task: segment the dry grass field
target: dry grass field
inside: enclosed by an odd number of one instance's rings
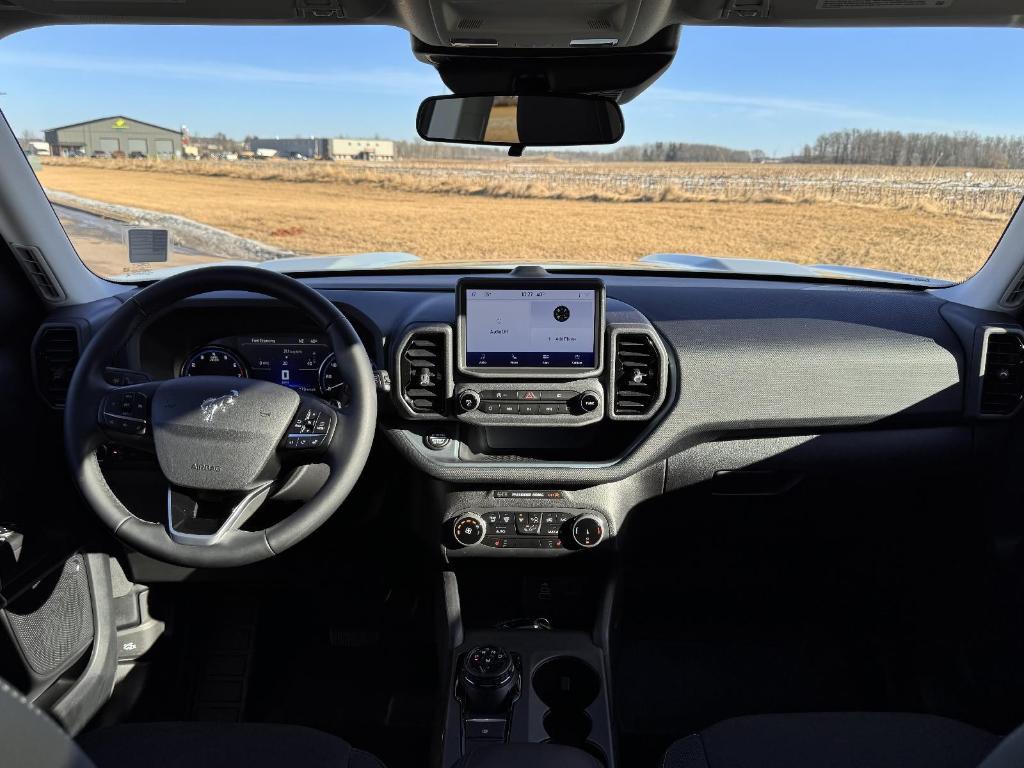
[[[265,161],[244,163],[65,160],[48,159],[38,174],[44,187],[106,202],[173,213],[290,251],[315,254],[344,254],[371,251],[406,251],[429,261],[497,260],[508,262],[583,260],[626,263],[651,252],[674,252],[876,267],[959,280],[971,275],[987,257],[1024,192],[1024,172],[1013,171],[784,165],[579,163],[540,158],[521,161],[406,161],[390,164]],[[97,271],[119,274],[124,266],[102,260]]]

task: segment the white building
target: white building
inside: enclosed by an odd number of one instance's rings
[[[394,141],[382,140],[358,139],[331,139],[329,156],[335,160],[367,160],[390,161],[395,159]]]

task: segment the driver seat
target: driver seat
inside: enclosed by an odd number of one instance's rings
[[[303,726],[229,723],[174,722],[120,725],[93,731],[82,736],[77,743],[47,715],[0,678],[0,742],[3,746],[5,768],[136,768],[225,768],[230,765],[251,768],[329,768],[385,768],[377,758],[332,735]]]

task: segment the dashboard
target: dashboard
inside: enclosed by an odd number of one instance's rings
[[[377,379],[378,437],[391,445],[389,472],[407,471],[439,485],[446,531],[477,543],[451,542],[450,554],[558,554],[559,526],[579,527],[586,543],[614,536],[627,510],[644,498],[700,484],[748,493],[774,493],[772,482],[833,466],[846,473],[852,460],[865,473],[903,472],[911,466],[940,467],[970,460],[980,430],[995,430],[1018,412],[1024,392],[1024,335],[1013,319],[953,305],[926,291],[861,285],[647,274],[549,275],[522,269],[506,274],[399,273],[319,277],[306,280],[342,310],[357,330]],[[211,374],[258,378],[320,396],[344,410],[348,390],[331,366],[332,352],[302,313],[255,294],[226,292],[187,300],[137,331],[113,365],[154,379]],[[55,314],[47,323],[74,327],[84,341],[115,304],[102,303]],[[1005,370],[1007,343],[1022,369]]]

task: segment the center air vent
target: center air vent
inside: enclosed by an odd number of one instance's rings
[[[988,415],[1009,415],[1017,409],[1024,397],[1024,338],[1019,331],[1009,331],[999,328],[991,328],[986,331],[985,354],[982,372],[981,413]]]
[[[400,393],[412,413],[430,415],[444,415],[448,384],[448,334],[441,329],[424,329],[410,333],[401,351],[399,363]]]
[[[35,368],[36,383],[40,393],[46,402],[54,408],[60,408],[64,406],[70,380],[79,356],[79,343],[77,329],[73,326],[46,326],[41,330],[34,343],[33,351]]]
[[[614,339],[614,388],[613,415],[621,417],[643,417],[651,414],[658,403],[661,394],[664,374],[663,363],[658,348],[648,333],[619,333]]]

